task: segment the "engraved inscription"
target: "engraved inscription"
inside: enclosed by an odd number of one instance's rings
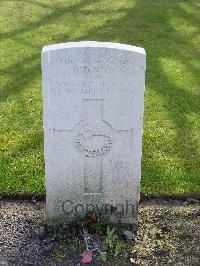
[[[115,176],[116,180],[122,176],[126,177],[131,175],[131,162],[126,160],[122,160],[118,159],[119,160],[109,160],[112,171],[113,175],[114,178]]]
[[[95,65],[96,69],[97,67],[101,68],[106,63],[106,67],[118,65],[130,65],[133,69],[134,65],[133,63],[137,60],[140,59],[140,56],[132,54],[131,58],[129,53],[122,55],[124,56],[119,56],[118,52],[114,53],[111,54],[107,53],[106,56],[106,62],[104,57],[105,56],[100,56],[97,58],[96,56],[90,57],[85,56],[86,59],[82,58],[82,63],[87,64],[87,65],[84,66],[87,67],[89,63],[91,65]],[[50,63],[53,64],[74,66],[76,67],[78,64],[78,60],[73,58],[75,57],[72,55],[60,52],[60,53],[55,55],[55,56],[50,58]]]
[[[60,81],[58,80],[54,83],[52,83],[50,88],[49,89],[49,94],[53,96],[61,96],[65,95],[72,96],[82,96],[80,97],[89,96],[100,97],[105,98],[106,96],[117,95],[122,95],[126,94],[133,95],[134,91],[132,89],[131,85],[133,85],[134,81],[127,79],[125,79],[127,80],[119,83],[115,82],[99,82],[97,85],[96,83],[91,81],[89,82],[84,82],[78,83],[75,81]],[[136,77],[135,82],[137,79]]]

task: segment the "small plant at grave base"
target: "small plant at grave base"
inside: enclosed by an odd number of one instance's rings
[[[101,252],[99,253],[100,257],[100,258],[102,262],[106,262],[107,260],[107,253],[105,252]]]
[[[117,256],[122,250],[123,246],[121,242],[117,241],[115,247],[114,252],[114,256]]]
[[[114,228],[110,230],[109,226],[107,229],[106,242],[110,251],[113,252],[114,252],[114,256],[116,256],[121,252],[123,245],[121,243],[118,239],[117,233],[116,235],[115,232],[115,228]]]

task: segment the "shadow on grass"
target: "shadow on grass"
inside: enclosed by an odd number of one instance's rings
[[[9,96],[17,93],[27,86],[32,81],[38,76],[40,75],[40,59],[38,58],[38,54],[34,54],[32,55],[27,57],[20,60],[16,63],[14,63],[10,66],[9,67],[2,70],[1,69],[1,74],[8,77],[9,78],[9,82],[8,82],[3,86],[2,86],[0,91],[1,93],[0,101],[5,101]]]
[[[92,40],[118,42],[145,47],[147,54],[147,86],[146,97],[145,124],[153,122],[155,118],[155,114],[160,112],[159,101],[154,106],[150,106],[148,103],[153,92],[162,97],[164,104],[161,111],[166,113],[175,129],[175,133],[172,138],[167,139],[168,128],[163,124],[165,131],[161,137],[156,136],[152,137],[152,130],[159,130],[159,128],[150,129],[145,125],[143,152],[143,176],[142,180],[143,192],[150,194],[158,193],[171,193],[181,191],[181,193],[190,192],[197,192],[199,188],[200,158],[200,154],[198,144],[194,136],[195,129],[193,123],[190,121],[189,116],[199,116],[200,112],[199,95],[188,88],[181,83],[173,80],[169,74],[173,73],[173,67],[166,70],[163,66],[162,59],[177,61],[186,68],[186,72],[192,77],[195,77],[195,85],[198,81],[198,68],[190,62],[192,57],[195,61],[198,50],[197,45],[191,42],[191,38],[195,33],[190,33],[186,36],[174,27],[171,21],[171,13],[178,19],[182,19],[192,26],[198,27],[199,18],[185,11],[181,5],[181,1],[171,2],[141,0],[133,1],[132,7],[119,9],[118,11],[123,12],[123,16],[115,19],[108,15],[108,19],[104,23],[97,27],[93,27],[88,31],[76,39],[63,34],[58,36],[55,33],[51,35],[51,41],[57,43],[61,41]],[[32,1],[32,3],[41,5],[52,11],[48,15],[41,17],[38,21],[26,23],[24,27],[3,34],[3,38],[15,38],[17,41],[26,42],[27,47],[32,41],[16,38],[27,32],[36,30],[40,27],[49,24],[74,11],[76,16],[73,20],[68,22],[73,28],[80,14],[92,14],[93,10],[84,9],[89,5],[99,1],[86,0],[70,6],[58,5],[50,5]],[[4,100],[9,96],[23,89],[34,79],[40,74],[40,56],[39,52],[42,47],[38,45],[35,49],[39,50],[29,57],[21,59],[11,67],[3,70],[3,74],[10,76],[10,82],[5,85],[1,99]],[[171,162],[165,162],[154,156],[158,152],[166,152],[169,158],[175,156],[181,159],[182,165],[180,171],[177,165],[171,168],[170,174],[168,167]],[[191,3],[191,8],[198,8],[195,2]],[[96,12],[105,14],[105,10],[100,9],[95,11]],[[30,60],[34,63],[29,67]],[[152,142],[149,146],[149,138]]]

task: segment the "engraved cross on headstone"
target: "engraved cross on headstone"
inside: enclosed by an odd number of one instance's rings
[[[73,131],[74,137],[74,146],[84,157],[84,193],[103,193],[103,157],[108,156],[112,149],[114,153],[115,146],[119,148],[126,149],[130,149],[131,145],[132,133],[132,129],[128,130],[113,130],[110,124],[104,120],[103,108],[104,100],[102,99],[86,99],[82,100],[83,104],[83,120],[77,125],[75,127]]]

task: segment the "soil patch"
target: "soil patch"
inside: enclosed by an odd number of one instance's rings
[[[182,200],[172,200],[154,199],[152,200],[143,200],[140,205],[139,225],[137,234],[133,240],[126,240],[121,237],[123,233],[118,232],[119,238],[123,246],[121,252],[115,257],[107,251],[107,260],[103,263],[98,252],[106,251],[105,231],[97,228],[91,232],[89,232],[94,249],[94,253],[93,262],[87,265],[175,265],[200,265],[200,222],[200,206],[198,200],[194,199]],[[81,254],[84,248],[84,242],[80,232],[80,228],[64,226],[55,230],[47,230],[45,214],[45,205],[44,201],[1,200],[0,206],[1,210],[0,219],[0,265],[81,265]]]

